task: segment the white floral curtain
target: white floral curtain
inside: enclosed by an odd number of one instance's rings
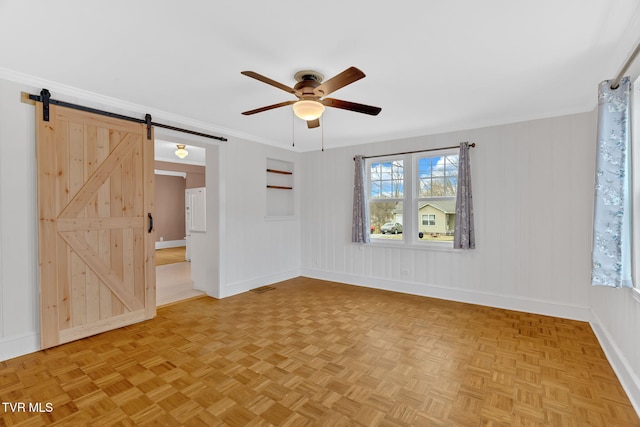
[[[471,177],[469,159],[469,145],[467,141],[460,144],[458,175],[455,226],[454,231],[454,243],[453,247],[457,249],[475,249],[475,233],[472,194]]]
[[[631,188],[629,102],[631,85],[629,77],[624,77],[616,89],[611,89],[609,80],[599,84],[597,149],[592,258],[592,284],[613,287],[632,287],[631,268],[631,207],[630,186]]]
[[[352,234],[352,242],[357,243],[370,243],[369,212],[366,196],[366,177],[365,168],[366,162],[363,156],[359,155],[354,157],[355,163],[354,186],[353,209]]]

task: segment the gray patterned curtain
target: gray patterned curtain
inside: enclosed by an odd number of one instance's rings
[[[471,178],[469,160],[469,145],[467,141],[460,144],[458,175],[457,189],[456,210],[454,237],[454,243],[453,247],[457,249],[475,249],[475,233],[473,209]]]
[[[629,104],[631,85],[629,77],[624,77],[616,89],[610,89],[610,81],[603,81],[599,86],[597,149],[594,212],[594,225],[592,255],[592,284],[613,287],[632,287],[631,266],[631,246],[630,145]]]
[[[353,209],[352,234],[352,242],[357,243],[370,243],[369,212],[366,196],[366,184],[365,161],[364,156],[359,155],[354,157],[355,163],[354,186]]]

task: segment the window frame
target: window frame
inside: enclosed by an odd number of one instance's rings
[[[404,218],[406,206],[405,202],[407,197],[407,181],[406,179],[407,165],[405,156],[399,155],[392,155],[390,156],[378,157],[366,159],[365,167],[367,172],[367,179],[366,181],[367,189],[366,196],[368,205],[369,203],[370,221],[372,203],[384,203],[389,202],[402,203],[402,212],[403,222],[402,220],[403,231],[401,234],[401,239],[393,239],[393,240],[371,236],[370,242],[376,244],[383,243],[393,245],[404,244],[406,232],[406,228],[404,222]],[[371,197],[372,187],[373,183],[371,171],[372,165],[376,163],[381,163],[398,161],[398,160],[402,161],[403,178],[402,179],[402,189],[403,193],[401,198],[383,198],[375,199]],[[394,219],[393,221],[386,221],[389,222],[398,222]]]
[[[419,173],[418,162],[420,158],[435,157],[443,157],[449,155],[459,155],[459,148],[430,150],[421,152],[404,154],[375,157],[366,159],[366,166],[367,175],[366,180],[367,190],[366,197],[371,209],[371,164],[397,160],[403,160],[403,197],[399,199],[384,199],[384,201],[398,201],[403,203],[403,219],[402,223],[403,229],[402,238],[395,240],[371,237],[370,243],[375,246],[408,247],[414,249],[420,249],[446,251],[453,251],[453,241],[422,240],[418,237],[420,218],[418,208],[420,201],[426,198],[418,198],[419,184]],[[451,199],[451,196],[445,196],[444,199]]]

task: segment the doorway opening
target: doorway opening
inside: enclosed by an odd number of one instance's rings
[[[191,202],[193,192],[204,193],[206,189],[206,148],[189,145],[187,149],[188,155],[180,157],[176,153],[179,144],[170,140],[155,139],[155,212],[154,225],[156,237],[156,303],[160,306],[202,295],[205,293],[194,288],[191,267],[191,253],[193,249],[190,240],[190,234],[193,229],[192,219],[194,207]],[[198,212],[198,217],[205,214]]]

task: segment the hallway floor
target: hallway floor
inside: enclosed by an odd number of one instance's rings
[[[191,279],[191,262],[180,262],[156,266],[156,302],[157,306],[161,306],[197,296],[205,295],[204,292],[193,289],[193,282]]]

